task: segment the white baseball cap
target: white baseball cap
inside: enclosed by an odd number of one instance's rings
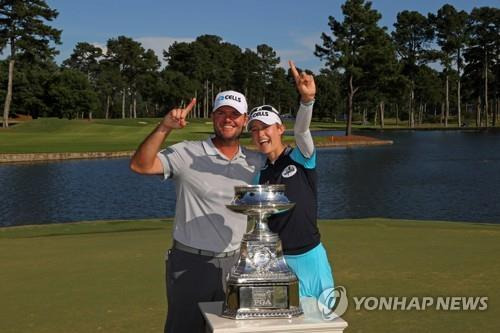
[[[244,95],[236,91],[228,90],[229,91],[224,91],[217,94],[214,103],[213,111],[217,110],[220,106],[228,106],[232,107],[242,114],[247,113],[248,108],[246,99]]]
[[[279,111],[270,105],[262,105],[251,110],[249,115],[249,119],[247,125],[247,130],[249,130],[251,122],[255,120],[258,120],[268,125],[277,124],[282,124],[282,121],[279,115]]]

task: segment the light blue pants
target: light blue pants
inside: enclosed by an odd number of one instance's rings
[[[324,246],[321,243],[314,248],[303,254],[297,255],[284,255],[286,262],[290,268],[297,276],[299,280],[299,297],[314,297],[318,299],[323,290],[330,288],[334,288],[334,282],[332,269],[331,269]]]

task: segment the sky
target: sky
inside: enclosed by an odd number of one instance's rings
[[[226,42],[238,45],[243,50],[247,48],[255,50],[258,44],[268,44],[276,51],[281,60],[281,65],[286,68],[288,59],[294,60],[298,66],[318,72],[324,65],[313,53],[316,44],[321,44],[321,32],[331,34],[328,24],[328,17],[332,16],[342,21],[341,6],[345,1],[331,0],[250,0],[178,0],[174,1],[164,0],[46,0],[48,5],[59,12],[59,17],[50,24],[62,31],[62,45],[56,46],[60,53],[56,58],[58,64],[69,57],[77,42],[86,42],[104,47],[108,39],[122,35],[130,37],[139,42],[147,49],[153,49],[161,61],[163,49],[167,49],[175,41],[192,41],[202,34],[218,35]],[[386,26],[391,32],[398,12],[405,10],[414,10],[426,15],[430,12],[434,13],[446,3],[452,4],[456,9],[470,12],[471,8],[485,6],[496,7],[500,6],[500,0],[374,0],[371,6],[383,15],[379,25]]]

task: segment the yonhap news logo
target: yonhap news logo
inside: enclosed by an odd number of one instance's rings
[[[317,301],[318,308],[324,320],[333,320],[339,317],[344,314],[347,309],[348,305],[348,298],[346,289],[342,285],[334,288],[328,288],[323,291]]]
[[[483,311],[488,309],[488,297],[484,296],[440,296],[434,297],[430,296],[418,297],[403,297],[399,296],[377,297],[369,296],[371,297],[353,297],[356,311],[363,310],[369,311],[378,310],[401,311],[421,311],[425,310],[448,311]]]
[[[488,304],[489,298],[486,296],[419,296],[368,296],[356,297],[351,297],[354,305],[354,311],[423,311],[427,310],[442,311],[484,311],[488,309]],[[349,302],[346,288],[342,286],[325,289],[317,300],[318,309],[324,320],[333,320],[343,315],[347,310]]]

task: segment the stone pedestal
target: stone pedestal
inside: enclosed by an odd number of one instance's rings
[[[343,332],[348,325],[347,322],[340,318],[330,321],[322,320],[320,313],[314,314],[308,314],[288,319],[284,318],[241,320],[228,319],[221,316],[223,308],[223,302],[201,302],[199,307],[206,321],[206,325],[207,333],[212,333],[261,332],[285,333],[312,332]]]

